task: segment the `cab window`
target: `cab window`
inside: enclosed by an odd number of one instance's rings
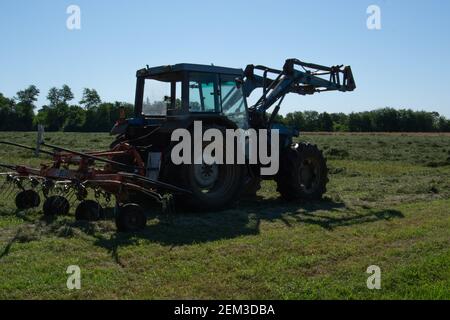
[[[208,74],[196,73],[191,73],[189,79],[189,112],[220,112],[220,109],[216,93],[217,91],[216,76]]]

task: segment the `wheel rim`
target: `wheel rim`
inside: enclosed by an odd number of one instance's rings
[[[306,159],[301,163],[299,171],[299,180],[303,189],[307,193],[313,193],[319,184],[320,176],[320,164],[314,159],[310,158]]]
[[[213,164],[211,167],[209,173],[211,174],[207,177],[201,178],[202,172],[200,167],[204,165],[193,165],[192,171],[194,183],[194,188],[205,196],[209,197],[213,197],[219,194],[226,194],[232,186],[235,179],[237,169],[233,165],[217,164]]]
[[[132,230],[138,229],[139,227],[140,222],[139,215],[137,212],[132,212],[130,211],[125,217],[125,221],[124,221],[127,228],[127,229]]]
[[[218,165],[214,163],[214,164],[209,165],[204,163],[200,165],[194,165],[194,174],[195,180],[199,187],[203,189],[211,189],[217,181],[219,177],[219,169]]]

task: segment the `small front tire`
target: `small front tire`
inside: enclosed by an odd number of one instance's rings
[[[326,186],[328,182],[328,171],[326,161],[322,153],[317,146],[309,143],[302,143],[294,147],[287,149],[281,156],[281,161],[280,170],[276,178],[279,193],[281,194],[282,198],[289,201],[298,199],[313,200],[320,200],[326,191]]]

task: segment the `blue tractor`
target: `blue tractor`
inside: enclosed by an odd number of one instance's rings
[[[191,64],[180,64],[156,67],[148,67],[137,71],[134,118],[119,120],[111,132],[117,136],[113,145],[124,141],[135,147],[146,161],[147,171],[147,178],[171,184],[189,191],[191,193],[174,194],[177,205],[194,210],[218,211],[232,203],[244,194],[255,194],[262,179],[272,179],[276,181],[278,191],[285,200],[304,199],[311,200],[320,199],[326,190],[328,172],[325,158],[316,145],[305,143],[294,143],[293,138],[299,134],[298,130],[285,127],[276,122],[276,117],[285,96],[290,93],[305,95],[326,91],[353,91],[356,87],[350,66],[335,66],[329,67],[308,63],[295,59],[287,59],[282,70],[256,65],[248,65],[245,70],[225,67]],[[224,131],[228,129],[265,129],[269,131],[277,129],[279,133],[279,169],[277,173],[269,176],[262,176],[259,171],[263,165],[259,163],[213,164],[174,164],[171,158],[171,151],[175,144],[171,138],[173,131],[182,128],[193,132],[195,121],[201,121],[203,131],[213,128]],[[117,162],[128,164],[133,159],[117,158]],[[247,97],[253,97],[258,94],[253,105],[248,105]],[[135,202],[139,202],[139,195],[134,195]]]

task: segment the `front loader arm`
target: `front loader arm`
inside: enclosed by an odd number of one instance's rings
[[[350,66],[337,66],[329,67],[313,64],[303,62],[297,59],[287,59],[282,70],[273,69],[263,66],[258,66],[248,65],[244,72],[245,78],[243,85],[244,94],[248,97],[257,88],[263,88],[263,93],[258,102],[249,109],[259,113],[264,113],[280,100],[276,112],[278,112],[280,105],[286,94],[290,93],[294,93],[302,95],[308,95],[325,91],[353,91],[356,87]],[[255,74],[255,70],[264,71],[262,76]],[[270,79],[267,74],[274,74],[278,76],[274,79]],[[300,66],[302,71],[295,68],[296,66]]]

